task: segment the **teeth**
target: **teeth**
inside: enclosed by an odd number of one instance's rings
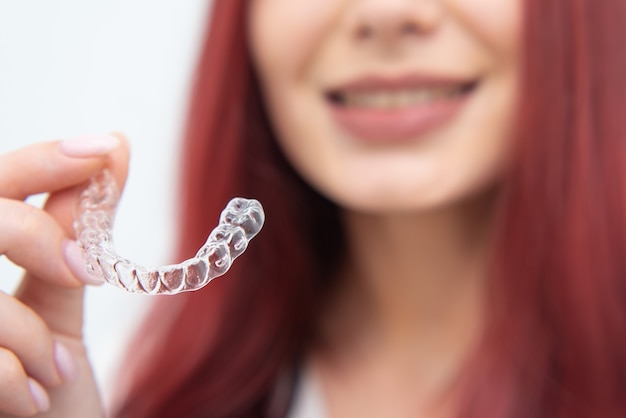
[[[398,90],[390,91],[386,90],[374,91],[358,91],[344,92],[339,95],[341,104],[350,107],[375,108],[385,109],[389,109],[422,105],[441,100],[458,96],[463,93],[463,86],[457,86],[451,87],[439,87],[423,88],[408,90]]]

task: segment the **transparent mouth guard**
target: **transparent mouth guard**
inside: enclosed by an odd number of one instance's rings
[[[213,279],[226,273],[234,260],[246,250],[249,241],[262,229],[265,216],[261,204],[254,199],[235,198],[230,201],[221,214],[218,226],[211,232],[207,240],[194,257],[181,263],[159,267],[144,267],[119,256],[115,250],[113,242],[112,231],[115,213],[119,198],[119,193],[112,175],[108,170],[104,170],[97,176],[91,179],[90,183],[81,194],[78,203],[78,216],[74,224],[78,244],[83,250],[83,256],[88,275],[97,280],[101,280],[130,292],[149,294],[173,294],[200,289]]]

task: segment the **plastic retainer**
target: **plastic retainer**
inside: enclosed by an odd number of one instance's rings
[[[78,244],[82,249],[86,268],[90,277],[101,280],[130,292],[149,294],[176,294],[181,292],[197,290],[203,287],[213,279],[226,273],[235,259],[245,251],[249,242],[262,228],[265,217],[262,205],[255,199],[233,198],[222,211],[218,225],[210,234],[207,240],[194,257],[180,263],[158,267],[144,267],[119,256],[114,248],[112,232],[115,214],[119,199],[119,193],[112,175],[108,170],[103,170],[98,176],[94,177],[80,195],[78,205],[78,215],[74,224]]]

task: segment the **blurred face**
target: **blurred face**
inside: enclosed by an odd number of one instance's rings
[[[249,18],[250,44],[270,115],[281,146],[291,163],[312,186],[338,204],[349,209],[368,212],[422,210],[448,205],[478,193],[497,182],[506,159],[510,139],[517,92],[520,19],[520,0],[252,0]]]

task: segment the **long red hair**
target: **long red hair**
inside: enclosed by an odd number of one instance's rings
[[[523,62],[517,139],[501,206],[501,225],[493,271],[490,319],[481,349],[469,366],[461,417],[626,417],[626,353],[626,200],[626,117],[626,44],[621,33],[626,21],[626,3],[622,0],[524,0]],[[313,190],[295,174],[276,146],[251,63],[246,38],[246,0],[216,0],[195,80],[182,161],[179,258],[188,258],[203,242],[225,203],[235,195],[254,197],[263,202],[267,215],[266,226],[228,274],[195,293],[159,299],[132,345],[120,390],[124,399],[112,414],[119,418],[284,416],[300,355],[311,338],[317,308],[333,284],[329,277],[344,249],[337,207]]]

